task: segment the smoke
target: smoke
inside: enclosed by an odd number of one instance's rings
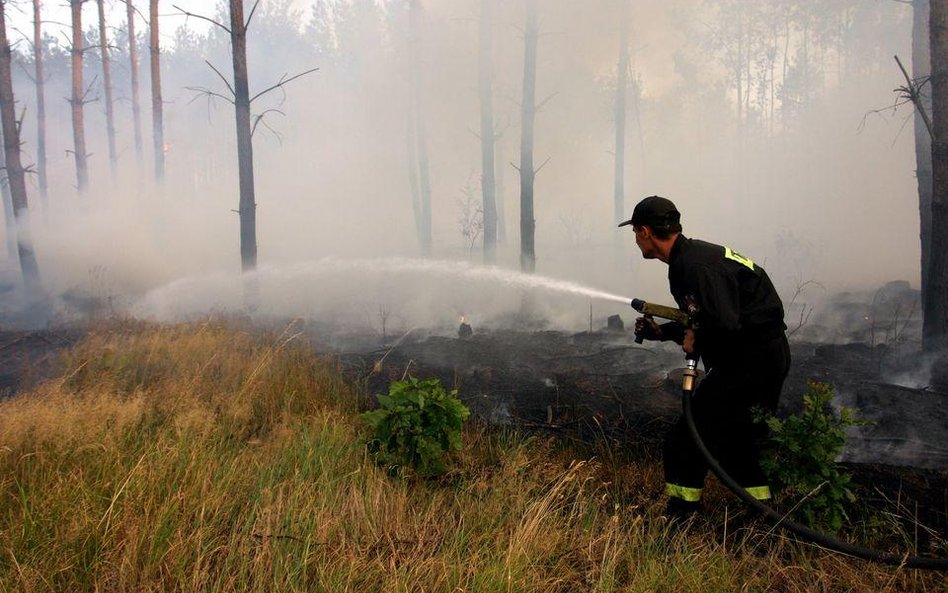
[[[802,281],[818,281],[828,295],[894,280],[918,281],[917,210],[911,133],[902,129],[911,110],[865,115],[892,102],[899,75],[890,55],[910,55],[911,7],[898,3],[855,3],[811,14],[817,23],[846,25],[845,36],[802,54],[803,32],[790,26],[789,53],[773,64],[774,85],[760,83],[743,90],[739,125],[737,95],[722,36],[732,35],[737,17],[755,23],[755,40],[784,33],[764,27],[759,7],[784,4],[676,1],[633,4],[631,38],[633,86],[627,115],[626,214],[641,196],[659,193],[678,203],[686,234],[731,246],[765,266],[787,302]],[[311,19],[313,2],[294,2],[298,16],[281,12],[286,3],[263,1],[248,33],[251,95],[307,67],[321,69],[257,100],[253,112],[266,115],[254,136],[261,306],[271,313],[372,318],[387,306],[408,325],[444,324],[459,313],[498,320],[521,310],[521,293],[491,284],[437,281],[371,270],[312,281],[303,274],[288,280],[298,262],[417,256],[418,250],[408,173],[407,118],[410,85],[403,3],[332,2],[326,37]],[[102,101],[85,105],[92,185],[85,196],[76,195],[68,104],[68,56],[50,57],[47,93],[51,189],[48,209],[41,208],[35,187],[31,190],[33,234],[44,284],[50,293],[110,294],[119,303],[162,318],[244,306],[238,249],[237,179],[232,107],[220,99],[211,103],[186,87],[203,87],[226,95],[226,88],[204,59],[229,77],[228,39],[212,26],[170,15],[163,19],[166,179],[152,181],[147,67],[141,70],[145,157],[138,163],[132,140],[127,57],[120,46],[114,53],[121,169],[113,176],[107,164]],[[535,203],[537,273],[658,302],[669,302],[664,265],[641,261],[630,234],[616,229],[612,209],[618,2],[541,1],[535,160],[538,165]],[[428,0],[423,4],[422,89],[430,155],[434,255],[438,260],[473,260],[458,222],[463,189],[480,171],[477,81],[478,0]],[[519,262],[519,162],[523,8],[520,2],[501,2],[495,25],[495,108],[499,197],[507,231],[496,264],[517,270]],[[538,298],[551,323],[573,328],[588,325],[589,302],[573,297]],[[27,162],[35,159],[36,128],[33,85],[17,68],[16,98],[27,110],[22,130]],[[86,54],[86,81],[101,80],[94,54]],[[768,72],[758,60],[741,84]],[[906,240],[878,243],[880,233]],[[338,313],[357,302],[362,313]]]
[[[844,389],[837,389],[834,405],[856,410],[856,417],[863,423],[847,430],[847,443],[840,460],[861,463],[878,463],[936,469],[948,469],[948,450],[945,446],[945,427],[936,411],[943,406],[944,395],[895,388],[891,386],[876,386],[866,383]]]

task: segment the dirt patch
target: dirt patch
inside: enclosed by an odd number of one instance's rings
[[[27,390],[44,380],[54,376],[59,368],[60,357],[63,352],[77,343],[85,333],[75,330],[47,331],[0,331],[0,396],[8,396],[19,391]]]

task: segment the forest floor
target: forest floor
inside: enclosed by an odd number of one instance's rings
[[[333,355],[348,383],[365,396],[383,392],[391,382],[409,374],[420,377],[438,376],[445,385],[452,385],[477,417],[490,426],[510,428],[619,459],[658,460],[662,435],[679,413],[680,350],[671,345],[637,345],[628,332],[476,331],[469,338],[416,332],[391,338],[333,330],[321,325],[296,323],[277,330],[281,333],[305,335],[317,351]],[[915,357],[896,348],[851,344],[793,343],[793,369],[786,385],[780,413],[790,413],[798,409],[808,379],[832,383],[842,403],[873,422],[852,435],[843,463],[852,474],[860,502],[890,518],[892,528],[923,550],[940,553],[948,532],[948,468],[942,412],[946,396],[926,387],[892,383],[892,377],[922,373]],[[63,372],[78,373],[73,350],[91,335],[103,330],[95,325],[71,329],[15,332],[0,331],[0,387],[7,396],[36,389],[49,379],[65,381]],[[707,504],[717,512],[729,497],[721,492]],[[265,329],[243,325],[242,332],[263,333]]]
[[[943,574],[867,562],[826,551],[752,520],[716,482],[709,482],[703,515],[687,525],[670,522],[663,512],[661,460],[654,446],[661,430],[636,414],[620,379],[612,377],[625,418],[613,423],[604,407],[601,418],[563,399],[523,406],[515,390],[533,385],[532,379],[512,387],[500,382],[507,406],[493,406],[485,387],[508,366],[527,368],[493,337],[477,333],[467,342],[444,336],[420,336],[380,350],[352,348],[329,355],[309,337],[327,334],[297,323],[265,329],[235,320],[156,325],[127,319],[98,323],[86,330],[1,334],[0,351],[12,396],[0,402],[0,591],[415,591],[556,592],[675,591],[683,593],[746,591],[946,591]],[[428,354],[446,364],[459,351],[470,360],[483,348],[481,393],[467,390],[475,385],[466,366],[457,365],[457,384],[479,416],[492,411],[499,428],[471,418],[463,428],[463,447],[450,457],[446,474],[429,479],[376,464],[365,446],[372,435],[361,414],[384,376],[429,373]],[[944,541],[908,519],[915,504],[905,492],[916,487],[914,474],[905,474],[901,508],[890,504],[845,526],[844,537],[897,554],[948,555]],[[570,366],[600,358],[562,349],[564,341],[591,347],[600,337],[524,331],[503,340],[531,345],[530,353]],[[559,385],[562,394],[590,386],[585,377],[538,368],[542,386]],[[610,334],[608,350],[651,359],[665,355],[625,347]],[[666,376],[662,370],[644,385],[657,400]],[[617,444],[625,426],[634,437],[626,447]],[[590,391],[586,399],[608,401],[614,396]]]

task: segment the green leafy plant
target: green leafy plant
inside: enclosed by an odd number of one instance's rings
[[[866,424],[855,418],[851,410],[845,407],[836,412],[830,404],[833,396],[832,388],[828,384],[810,381],[803,399],[803,409],[800,414],[781,419],[771,415],[761,416],[770,429],[770,438],[762,457],[761,464],[771,481],[793,505],[792,513],[809,526],[837,531],[847,517],[847,509],[856,499],[850,488],[850,476],[839,468],[836,461],[846,441],[845,427]]]
[[[446,392],[437,378],[420,380],[410,376],[407,380],[392,382],[387,395],[377,394],[379,408],[363,413],[360,417],[372,428],[372,435],[367,445],[376,462],[397,474],[409,467],[422,476],[432,476],[445,472],[445,457],[447,452],[460,450],[462,446],[461,433],[462,425],[470,413],[467,407],[456,397],[457,391]]]

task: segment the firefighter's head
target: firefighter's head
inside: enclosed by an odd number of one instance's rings
[[[640,201],[635,207],[631,218],[619,224],[619,227],[631,225],[635,233],[636,243],[645,259],[659,259],[666,262],[672,246],[677,236],[682,230],[680,222],[680,214],[672,201],[659,196],[649,196]]]

